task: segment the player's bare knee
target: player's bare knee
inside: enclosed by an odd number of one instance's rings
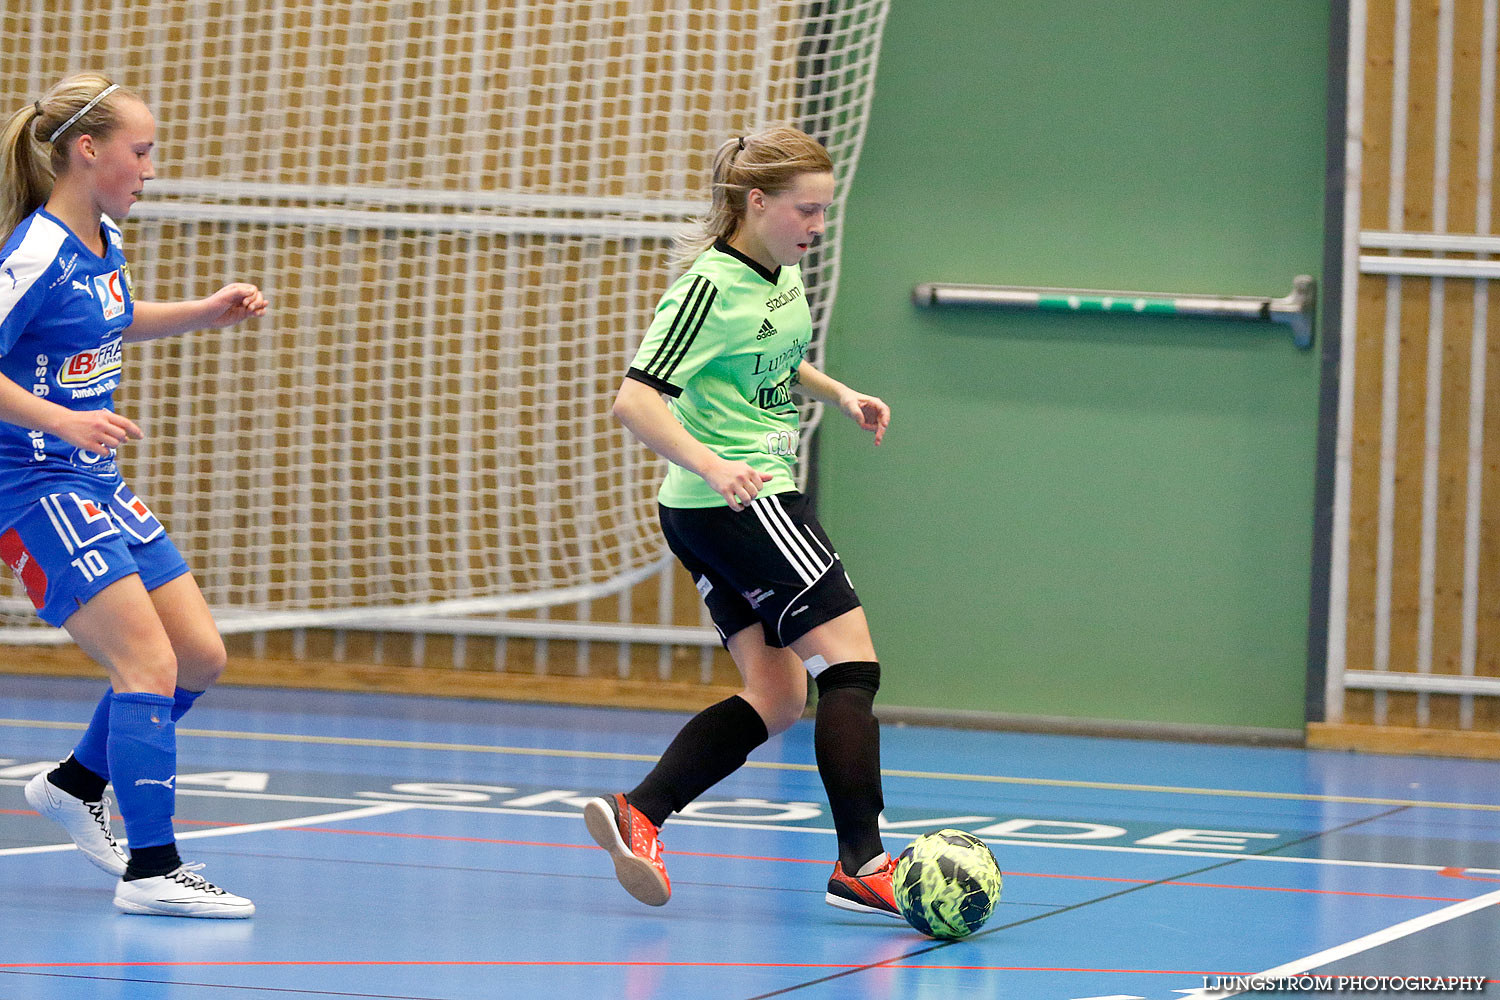
[[[787,730],[800,719],[806,706],[806,693],[804,688],[796,697],[789,695],[777,702],[771,718],[764,719],[769,735],[776,735]]]
[[[117,676],[114,680],[116,690],[122,692],[149,693],[172,697],[177,685],[178,662],[176,654],[169,648],[134,655],[114,664],[114,672]]]
[[[216,682],[223,672],[227,662],[227,653],[222,638],[215,633],[197,640],[187,649],[178,649],[177,681],[178,685],[192,691],[203,691]]]
[[[806,705],[806,687],[805,683],[772,686],[747,687],[742,696],[760,715],[770,737],[789,729],[801,716]]]

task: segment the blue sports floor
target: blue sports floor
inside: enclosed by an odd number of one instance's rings
[[[68,752],[103,683],[4,677],[0,716],[0,1000],[190,1000],[340,997],[434,1000],[515,997],[678,998],[1160,1000],[1238,992],[1204,993],[1231,976],[1476,976],[1500,986],[1500,763],[885,726],[887,846],[896,853],[915,833],[952,825],[989,841],[1006,873],[1002,903],[981,932],[959,943],[935,943],[896,921],[834,910],[822,898],[835,849],[805,720],[662,832],[675,895],[665,908],[644,907],[626,895],[580,821],[581,797],[631,787],[684,719],[671,714],[398,697],[219,688],[202,700],[179,729],[178,819],[184,858],[206,863],[206,876],[257,903],[249,922],[125,916],[111,906],[112,881],[86,863],[23,800],[24,781]],[[1369,978],[1358,996],[1405,995],[1406,984]]]

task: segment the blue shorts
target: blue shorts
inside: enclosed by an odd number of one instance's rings
[[[106,587],[130,574],[138,574],[149,592],[190,570],[154,513],[122,482],[111,493],[106,483],[97,491],[73,491],[45,494],[0,529],[0,558],[11,567],[43,620],[57,627]]]

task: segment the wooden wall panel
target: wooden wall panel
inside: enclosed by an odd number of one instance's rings
[[[1465,566],[1471,443],[1482,455],[1475,674],[1500,677],[1500,450],[1500,317],[1489,309],[1480,360],[1484,365],[1482,442],[1471,441],[1476,295],[1488,296],[1487,282],[1472,279],[1363,274],[1355,291],[1352,457],[1346,669],[1458,675],[1465,666]],[[1360,230],[1493,235],[1500,215],[1492,202],[1487,219],[1476,218],[1492,178],[1480,176],[1483,3],[1452,3],[1451,90],[1445,111],[1439,73],[1444,59],[1440,0],[1411,1],[1405,100],[1398,106],[1400,0],[1369,0],[1365,63]],[[1442,733],[1500,733],[1500,697],[1350,691],[1344,701],[1344,720],[1373,744],[1436,746]],[[1389,489],[1389,633],[1380,630],[1382,460],[1394,463]],[[1346,745],[1347,739],[1315,724],[1309,737],[1326,745]],[[1394,387],[1395,413],[1386,412],[1388,389]],[[1425,519],[1434,515],[1430,538],[1424,543]],[[1491,743],[1466,741],[1464,753]],[[1475,254],[1449,253],[1447,257],[1473,259]],[[1409,257],[1432,257],[1431,253],[1407,251]],[[1424,562],[1432,573],[1424,589]]]

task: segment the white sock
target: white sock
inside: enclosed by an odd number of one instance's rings
[[[868,862],[855,873],[857,877],[863,877],[871,875],[878,871],[887,865],[889,861],[889,856],[887,852],[882,852]]]

